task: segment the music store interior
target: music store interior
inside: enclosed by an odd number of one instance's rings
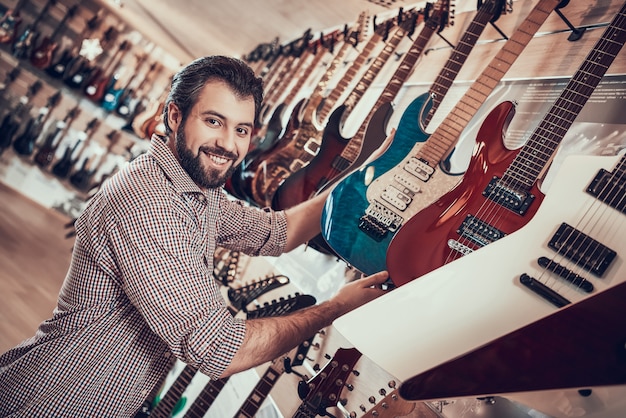
[[[295,250],[277,257],[255,257],[218,247],[214,274],[234,315],[245,318],[285,314],[326,300],[347,282],[387,269],[393,291],[341,317],[287,354],[269,363],[215,382],[178,360],[146,407],[146,415],[182,417],[281,417],[304,416],[359,417],[626,417],[626,269],[626,202],[625,195],[626,101],[625,6],[623,0],[341,0],[258,0],[250,2],[218,0],[0,0],[0,353],[33,335],[41,321],[50,317],[70,262],[74,238],[73,223],[100,186],[148,148],[151,135],[163,131],[162,108],[173,73],[200,56],[222,54],[244,59],[265,82],[265,96],[249,153],[223,188],[230,197],[254,206],[283,210],[333,186],[322,215],[321,234]]]

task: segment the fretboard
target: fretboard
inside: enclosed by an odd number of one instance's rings
[[[486,99],[493,91],[504,75],[510,68],[547,18],[560,1],[556,0],[540,0],[530,13],[488,65],[482,73],[470,87],[454,108],[437,128],[416,154],[416,158],[426,161],[431,167],[435,167],[444,157],[456,142],[469,122]]]
[[[255,416],[258,411],[279,378],[283,372],[273,365],[270,365],[269,367],[255,387],[249,396],[235,415],[234,418],[251,418]]]
[[[476,15],[455,47],[445,65],[436,78],[429,90],[430,95],[432,98],[432,106],[424,119],[424,126],[428,126],[428,124],[449,90],[451,86],[487,24],[494,16],[494,3],[500,3],[496,1],[489,1],[483,3]]]
[[[529,188],[534,184],[552,159],[558,147],[571,125],[578,115],[623,46],[626,39],[626,26],[625,5],[616,16],[584,61],[579,69],[570,80],[564,90],[523,147],[503,176],[503,181],[509,184],[514,184]]]

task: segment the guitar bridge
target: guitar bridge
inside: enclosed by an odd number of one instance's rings
[[[369,205],[364,215],[359,220],[358,228],[376,241],[380,242],[386,236],[388,232],[396,232],[402,223],[403,219],[385,206],[374,200],[374,203]]]

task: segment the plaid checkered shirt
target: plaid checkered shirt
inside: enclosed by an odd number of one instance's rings
[[[89,202],[76,223],[76,240],[70,266],[51,319],[44,321],[33,336],[0,356],[0,416],[23,417],[122,417],[133,416],[170,368],[174,356],[216,379],[224,370],[242,343],[245,332],[245,322],[229,313],[216,280],[212,279],[214,250],[220,246],[253,255],[280,255],[286,242],[286,221],[282,212],[249,207],[228,198],[222,189],[202,191],[187,175],[162,139],[153,136],[149,150],[108,180]]]

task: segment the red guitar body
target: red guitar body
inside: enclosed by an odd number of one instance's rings
[[[260,206],[266,206],[262,199],[257,199],[257,196],[263,196],[263,191],[261,188],[265,182],[256,178],[257,175],[264,174],[262,167],[265,161],[273,155],[288,146],[297,134],[300,123],[299,117],[302,109],[306,103],[306,99],[301,99],[293,109],[284,131],[284,134],[275,140],[274,144],[264,151],[256,155],[246,166],[242,166],[239,176],[236,180],[240,193],[244,195],[250,203],[254,203]]]
[[[396,286],[401,286],[462,256],[462,253],[450,247],[450,241],[461,243],[472,250],[477,250],[482,246],[460,236],[459,229],[468,216],[474,216],[507,235],[526,225],[536,212],[544,196],[535,183],[529,192],[534,196],[534,200],[523,215],[514,212],[483,196],[483,192],[494,176],[501,177],[510,165],[520,150],[508,150],[503,143],[503,135],[514,113],[514,105],[508,101],[500,104],[487,116],[480,128],[469,166],[460,183],[432,204],[415,214],[400,228],[391,241],[387,253],[386,260],[390,277]]]
[[[41,44],[37,48],[32,54],[30,59],[32,64],[39,69],[43,69],[49,66],[52,61],[55,52],[58,47],[58,43],[54,39],[50,37],[45,37]]]

